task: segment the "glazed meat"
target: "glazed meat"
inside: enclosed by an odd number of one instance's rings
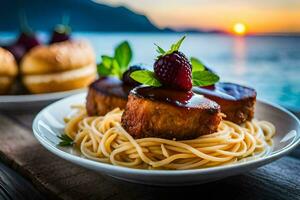
[[[248,120],[251,120],[254,116],[254,110],[256,99],[256,92],[254,89],[236,84],[230,83],[219,82],[213,86],[205,87],[202,88],[198,87],[194,87],[193,90],[195,93],[204,95],[205,97],[210,99],[218,103],[221,107],[221,112],[226,115],[225,119],[231,121],[235,123],[240,124]]]
[[[130,93],[126,107],[121,120],[123,128],[130,133],[135,138],[154,137],[180,140],[197,138],[202,135],[210,134],[216,131],[221,120],[220,108],[218,104],[200,95],[195,94],[191,91],[187,92],[177,91],[159,88],[145,87],[146,86],[133,89]]]
[[[115,108],[119,107],[120,109],[124,109],[126,105],[129,92],[132,88],[131,86],[124,85],[119,79],[112,77],[104,77],[106,78],[101,78],[92,83],[89,87],[86,104],[87,111],[89,115],[93,116],[94,115],[100,115],[98,116],[104,115]]]

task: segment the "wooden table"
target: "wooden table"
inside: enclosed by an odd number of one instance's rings
[[[107,199],[178,199],[187,198],[193,196],[198,199],[240,199],[244,200],[253,199],[270,199],[274,200],[291,199],[293,200],[300,199],[300,148],[289,155],[275,162],[243,175],[236,176],[215,182],[196,186],[176,187],[156,187],[134,184],[117,180],[85,169],[63,160],[50,153],[40,145],[34,137],[31,130],[31,124],[34,117],[35,113],[27,114],[10,114],[0,113],[0,199]]]

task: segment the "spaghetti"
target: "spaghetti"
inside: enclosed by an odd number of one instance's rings
[[[90,159],[98,161],[126,167],[146,169],[189,169],[223,165],[231,163],[240,162],[245,159],[251,159],[264,156],[270,151],[271,147],[272,137],[276,131],[274,125],[269,122],[256,120],[248,121],[241,126],[228,121],[223,120],[220,124],[217,132],[194,139],[180,141],[157,138],[149,138],[135,139],[121,127],[121,118],[123,111],[117,108],[108,113],[104,116],[88,116],[84,106],[77,106],[78,112],[74,115],[67,119],[65,132],[74,142],[84,156]]]

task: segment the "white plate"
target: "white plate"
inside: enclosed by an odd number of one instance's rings
[[[63,148],[57,146],[59,140],[56,136],[63,133],[64,123],[63,118],[71,112],[70,105],[85,102],[86,93],[82,93],[64,99],[50,105],[41,111],[36,117],[33,124],[33,131],[35,136],[44,147],[61,158],[90,169],[116,178],[133,182],[152,185],[188,185],[208,182],[224,178],[230,176],[246,172],[271,162],[285,155],[298,145],[300,141],[300,122],[292,113],[279,106],[258,100],[256,107],[256,118],[267,120],[275,124],[277,131],[274,137],[274,149],[268,156],[254,160],[248,161],[241,163],[231,165],[214,167],[202,169],[184,170],[150,170],[134,169],[107,164],[90,160],[81,156],[80,154],[72,153],[72,148]]]
[[[39,94],[17,95],[0,95],[0,111],[34,111],[40,109],[53,102],[63,98],[66,97],[76,94],[81,93],[87,89],[75,89],[77,90],[72,90],[68,91],[51,93]]]

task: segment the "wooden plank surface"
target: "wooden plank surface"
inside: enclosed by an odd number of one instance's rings
[[[6,166],[0,162],[0,199],[3,200],[12,200],[10,199],[17,200],[24,200],[28,199],[35,200],[43,200],[47,198],[45,198],[26,180],[14,171]]]
[[[117,180],[104,175],[98,174],[67,162],[53,155],[41,146],[33,136],[31,130],[31,122],[33,118],[33,114],[22,114],[16,115],[0,114],[0,156],[1,160],[17,171],[28,180],[46,197],[50,199],[167,199],[171,198],[175,199],[191,196],[202,198],[207,196],[210,199],[218,199],[222,198],[237,199],[300,199],[300,161],[297,153],[292,157],[285,157],[273,163],[246,174],[232,177],[216,182],[196,186],[180,187],[156,187],[134,184]]]

